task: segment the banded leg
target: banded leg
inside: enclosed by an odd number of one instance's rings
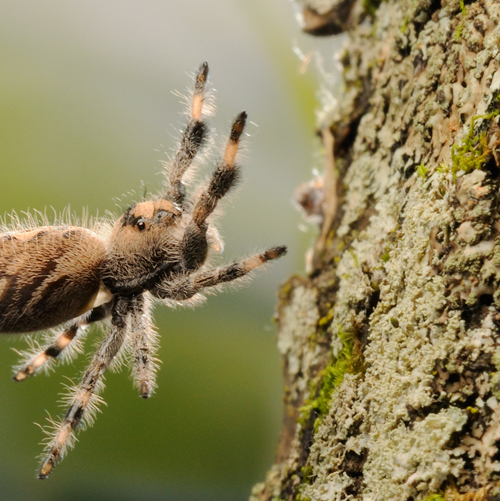
[[[155,296],[163,299],[186,300],[192,297],[199,292],[206,288],[212,287],[241,278],[257,267],[261,266],[267,262],[278,258],[286,254],[287,250],[285,246],[277,246],[262,253],[239,262],[228,266],[180,277],[176,280],[170,280],[158,285],[152,292]]]
[[[35,353],[31,353],[26,357],[27,361],[20,366],[13,377],[15,381],[20,382],[35,374],[57,359],[61,354],[70,356],[77,350],[74,341],[77,338],[81,339],[91,323],[104,319],[107,314],[107,310],[103,306],[93,309],[88,320],[72,324],[68,327],[54,339],[52,343]]]
[[[112,312],[111,328],[92,360],[90,365],[84,374],[81,382],[70,397],[70,406],[62,422],[57,425],[54,433],[47,447],[47,453],[39,471],[39,478],[44,479],[49,476],[58,460],[62,459],[68,447],[73,446],[75,439],[74,431],[82,421],[88,423],[92,420],[92,411],[97,411],[97,406],[101,399],[95,393],[104,386],[101,378],[121,348],[125,340],[127,332],[127,325],[130,321],[129,317],[134,314],[135,304],[135,297],[130,298],[118,297],[113,307]]]
[[[152,321],[151,308],[151,301],[148,295],[144,294],[137,298],[137,307],[130,323],[130,337],[132,352],[132,374],[135,385],[139,391],[141,397],[145,398],[149,398],[152,394],[156,386],[156,372],[158,365],[158,360],[155,356],[158,345],[158,334]]]
[[[203,115],[203,106],[205,95],[205,86],[208,74],[208,64],[204,62],[199,69],[195,79],[195,87],[192,99],[191,110],[191,118],[185,130],[177,152],[170,168],[169,179],[169,188],[165,198],[182,207],[185,195],[185,187],[182,179],[202,145],[206,137],[207,131],[207,127]]]
[[[208,227],[205,221],[215,209],[220,199],[224,197],[232,186],[239,180],[239,169],[235,162],[241,135],[244,129],[247,116],[246,112],[241,112],[233,123],[223,158],[214,172],[207,188],[201,195],[195,205],[192,214],[192,219],[186,230],[182,245],[184,265],[187,270],[194,270],[198,268],[204,263],[207,253],[207,243],[206,234]]]

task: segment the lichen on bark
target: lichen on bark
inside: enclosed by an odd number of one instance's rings
[[[361,0],[296,0],[303,13],[303,29],[317,36],[346,31],[350,39],[341,58],[344,69],[344,90],[337,103],[318,112],[318,131],[327,150],[324,180],[310,184],[315,196],[307,197],[301,189],[301,200],[308,200],[307,210],[323,216],[319,237],[309,256],[308,276],[291,278],[282,289],[278,313],[278,345],[285,361],[285,419],[276,462],[264,482],[254,487],[251,500],[361,500],[500,499],[500,197],[498,192],[500,172],[500,2],[489,0],[388,0],[380,2]]]

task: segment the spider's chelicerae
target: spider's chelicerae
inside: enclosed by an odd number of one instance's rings
[[[11,228],[0,235],[0,333],[26,333],[45,330],[52,336],[43,347],[35,342],[14,375],[15,381],[21,381],[41,370],[60,356],[70,353],[91,323],[103,321],[109,325],[109,329],[81,380],[68,397],[68,409],[61,421],[53,424],[39,472],[39,478],[47,478],[58,461],[75,442],[75,428],[90,421],[101,398],[97,395],[103,386],[103,375],[119,354],[128,352],[135,383],[142,397],[148,398],[155,387],[157,333],[152,322],[151,309],[154,302],[159,301],[169,305],[188,303],[199,298],[200,291],[217,289],[221,284],[239,279],[254,269],[285,254],[287,248],[279,246],[230,265],[214,269],[207,266],[207,254],[222,250],[222,244],[210,218],[220,200],[237,183],[239,172],[235,159],[246,119],[246,112],[239,113],[232,125],[223,156],[207,184],[190,199],[186,195],[185,176],[206,140],[207,128],[204,112],[205,87],[209,66],[204,62],[197,72],[188,123],[168,171],[166,184],[155,198],[134,204],[112,225],[100,220],[90,229],[71,225]]]

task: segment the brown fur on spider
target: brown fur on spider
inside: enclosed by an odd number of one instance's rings
[[[14,375],[15,381],[21,381],[47,367],[57,358],[66,356],[77,349],[79,340],[92,322],[105,321],[109,322],[109,329],[80,382],[67,398],[69,408],[61,421],[53,423],[38,478],[47,478],[56,464],[75,441],[75,429],[80,425],[90,423],[101,398],[97,395],[103,386],[102,375],[121,353],[128,350],[133,367],[133,378],[141,396],[148,399],[155,387],[157,335],[151,316],[151,306],[157,300],[169,305],[188,303],[200,297],[199,292],[239,279],[258,267],[285,254],[285,246],[274,247],[260,254],[224,267],[212,269],[206,265],[209,250],[221,251],[223,245],[209,219],[219,201],[235,184],[239,176],[239,169],[235,162],[239,141],[245,126],[246,112],[239,113],[233,124],[223,156],[207,185],[191,200],[186,196],[185,179],[194,159],[206,141],[207,127],[204,115],[205,86],[208,73],[208,64],[203,62],[196,76],[189,121],[168,171],[166,186],[156,198],[133,205],[106,231],[106,222],[97,222],[93,230],[76,226],[47,226],[18,229],[0,234],[0,333],[23,333],[46,330],[53,334],[44,346],[34,343]]]

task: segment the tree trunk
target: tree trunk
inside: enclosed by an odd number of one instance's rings
[[[285,389],[285,418],[276,461],[265,482],[254,487],[251,500],[459,500],[500,499],[500,197],[498,192],[500,172],[500,0],[302,0],[304,29],[314,35],[330,35],[346,30],[350,39],[342,57],[345,87],[337,105],[321,111],[319,129],[326,151],[325,176],[300,189],[299,200],[308,214],[322,219],[321,233],[309,257],[309,275],[291,278],[281,289],[278,311],[278,345],[284,357]]]

